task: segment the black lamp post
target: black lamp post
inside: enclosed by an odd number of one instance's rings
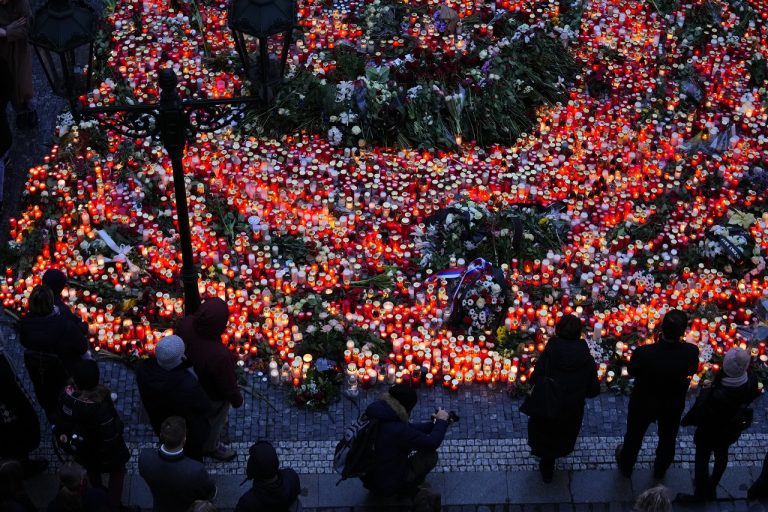
[[[270,101],[272,87],[281,81],[285,73],[285,68],[296,18],[296,0],[232,0],[230,4],[228,23],[247,77],[259,86],[262,99],[266,102]],[[271,37],[282,35],[282,49],[279,63],[270,58],[268,47]]]
[[[173,70],[166,68],[159,71],[160,102],[150,104],[124,105],[84,108],[78,98],[89,91],[92,62],[92,43],[95,36],[95,13],[83,4],[77,3],[73,6],[66,0],[50,0],[47,4],[36,12],[30,28],[30,38],[46,71],[46,75],[54,92],[67,96],[76,120],[83,116],[96,118],[102,124],[132,138],[159,137],[172,162],[176,209],[183,265],[181,273],[184,291],[186,314],[194,313],[200,304],[197,270],[194,263],[182,159],[186,144],[194,140],[194,134],[199,131],[212,131],[227,125],[244,110],[230,108],[261,102],[263,98],[246,97],[209,100],[182,100],[176,88],[178,80]],[[86,44],[90,44],[87,81],[78,80],[75,68],[75,50]],[[240,18],[247,26],[258,26],[258,20],[247,21],[247,16],[259,16],[259,11],[247,10]],[[283,67],[287,56],[289,40],[283,48]],[[58,56],[59,65],[48,69],[47,64],[55,63],[54,55]],[[260,52],[268,57],[266,44]],[[295,18],[295,6],[292,11]],[[289,24],[293,26],[293,18]]]

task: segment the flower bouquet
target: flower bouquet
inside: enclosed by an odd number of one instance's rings
[[[307,371],[306,376],[300,386],[291,389],[291,397],[294,404],[301,407],[306,407],[312,409],[321,409],[327,407],[337,399],[339,394],[338,387],[329,376],[321,372],[317,371],[314,368]]]

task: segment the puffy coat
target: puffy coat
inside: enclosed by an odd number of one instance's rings
[[[362,479],[365,487],[376,493],[384,495],[393,495],[400,491],[406,482],[408,474],[408,456],[415,451],[432,451],[437,449],[443,441],[448,425],[446,421],[419,423],[410,423],[408,413],[402,405],[388,394],[384,394],[383,398],[370,404],[365,411],[368,416],[379,420],[379,431],[375,446],[373,469]]]
[[[210,425],[206,416],[211,406],[210,400],[187,362],[169,371],[160,367],[155,358],[143,361],[139,364],[136,371],[137,384],[142,402],[146,410],[155,433],[159,434],[162,423],[168,416],[180,416],[186,419],[187,427],[187,440],[185,451],[190,457],[198,459],[202,456],[202,447],[209,434]]]
[[[53,313],[44,317],[37,316],[29,314],[23,317],[19,325],[20,342],[24,348],[34,351],[55,354],[62,360],[67,368],[71,369],[74,365],[88,349],[88,341],[78,325],[71,316],[59,313],[58,309]]]
[[[229,313],[225,302],[217,297],[205,301],[193,315],[184,317],[179,324],[177,333],[184,341],[186,348],[186,356],[192,364],[203,388],[211,399],[215,401],[228,401],[236,408],[242,406],[243,398],[238,385],[235,370],[237,358],[222,342],[222,335],[227,327]]]
[[[76,390],[71,387],[67,387],[60,397],[60,414],[67,417],[74,423],[80,427],[80,431],[85,440],[85,444],[75,456],[75,460],[88,471],[111,472],[123,466],[130,459],[130,454],[123,438],[123,424],[112,402],[109,389],[101,384],[90,390]]]
[[[715,446],[722,444],[730,445],[737,441],[742,431],[734,426],[734,419],[741,408],[749,405],[760,393],[757,378],[750,372],[747,383],[737,387],[727,387],[722,384],[722,370],[715,379],[710,390],[702,389],[701,393],[707,392],[709,396],[704,405],[698,425],[694,435],[695,444],[703,444]]]

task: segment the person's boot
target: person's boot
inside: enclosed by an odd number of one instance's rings
[[[632,469],[627,470],[623,466],[621,460],[622,453],[623,447],[623,443],[621,443],[616,446],[614,454],[617,465],[621,474],[626,478],[630,478],[632,473]]]
[[[542,458],[539,463],[539,470],[541,474],[544,483],[551,483],[553,479],[554,470],[555,466],[555,460]]]

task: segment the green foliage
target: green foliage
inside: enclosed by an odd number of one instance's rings
[[[292,400],[295,405],[312,409],[324,409],[337,400],[339,393],[339,389],[337,385],[330,376],[320,373],[313,368],[307,371],[305,379],[299,387],[291,388],[290,393]]]

